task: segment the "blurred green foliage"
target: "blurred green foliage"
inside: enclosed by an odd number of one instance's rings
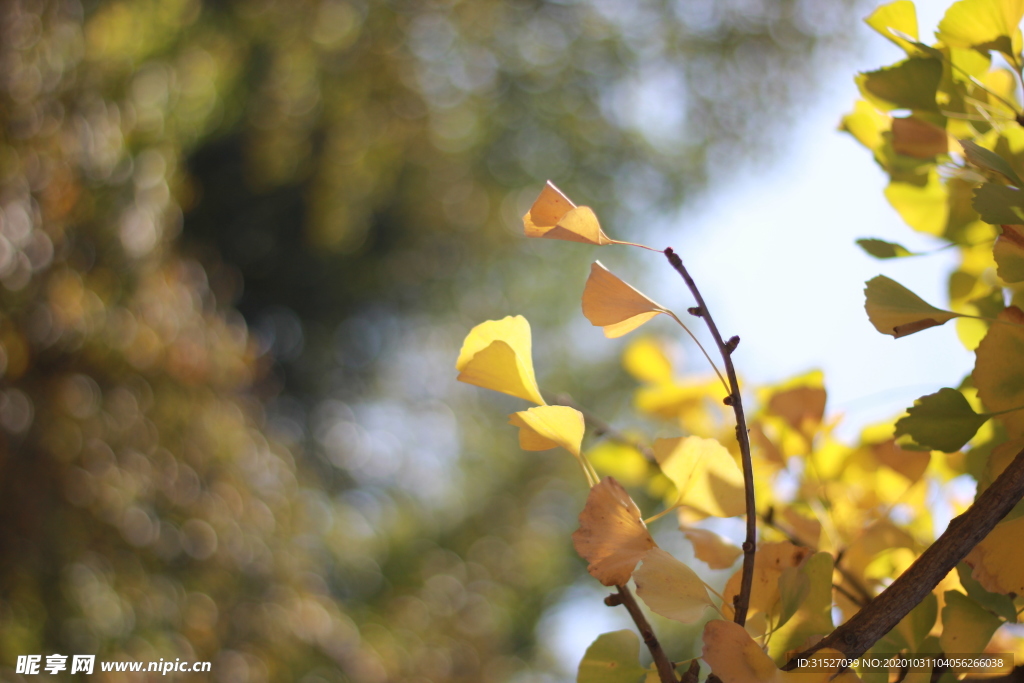
[[[675,206],[716,170],[721,173],[749,154],[769,152],[799,94],[811,91],[817,57],[847,40],[850,5],[784,0],[370,2],[266,0],[13,0],[0,4],[0,663],[0,678],[16,681],[12,663],[21,654],[96,654],[100,660],[212,659],[216,681],[506,681],[551,669],[534,640],[535,622],[582,567],[566,553],[580,499],[561,463],[492,443],[489,401],[454,385],[451,360],[470,321],[504,315],[509,301],[563,301],[566,274],[587,255],[520,244],[519,218],[545,179],[552,176],[576,198],[620,219]],[[558,306],[547,306],[531,318],[552,330],[564,319]],[[584,392],[593,380],[565,376],[563,388]]]

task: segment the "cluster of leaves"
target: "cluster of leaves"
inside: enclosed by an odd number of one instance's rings
[[[976,370],[959,386],[924,396],[897,422],[868,427],[853,446],[833,438],[834,422],[825,419],[826,394],[817,372],[755,391],[760,406],[747,423],[753,446],[747,454],[727,414],[741,399],[721,374],[710,379],[679,378],[662,343],[645,337],[627,347],[623,363],[641,384],[634,401],[639,412],[677,426],[683,436],[648,443],[643,435],[624,435],[601,425],[596,443],[585,449],[586,416],[574,407],[547,405],[534,378],[528,322],[519,316],[481,324],[467,336],[457,363],[460,380],[529,400],[539,405],[511,416],[524,450],[566,449],[578,460],[591,490],[572,541],[594,578],[624,593],[629,580],[651,612],[687,625],[704,622],[701,658],[705,673],[722,681],[833,680],[889,681],[889,670],[791,672],[779,669],[873,603],[934,541],[934,493],[965,474],[976,480],[981,497],[1024,447],[1024,314],[1018,306],[1024,271],[1024,118],[1013,99],[1023,68],[1020,25],[1024,4],[1007,0],[962,0],[951,7],[939,26],[934,46],[919,42],[913,3],[901,0],[877,9],[866,22],[907,52],[905,61],[857,78],[863,97],[843,126],[872,151],[891,179],[885,195],[912,228],[936,236],[961,253],[961,265],[950,277],[950,310],[936,308],[882,275],[866,283],[866,308],[870,321],[881,332],[898,338],[957,319],[960,339],[977,353]],[[871,653],[940,654],[1020,651],[1020,643],[1006,624],[1016,624],[1024,585],[1024,565],[1014,540],[1022,531],[1024,507],[1018,505],[951,571],[932,576],[922,599],[871,643]],[[577,680],[583,683],[652,681],[699,680],[699,660],[675,661],[666,674],[655,646],[650,669],[639,664],[639,640],[630,630],[603,635],[586,651]],[[609,338],[621,336],[663,313],[687,329],[673,312],[648,298],[595,262],[583,293],[583,314]],[[524,220],[526,235],[601,246],[627,244],[607,237],[590,208],[575,205],[549,182]],[[750,552],[711,530],[706,518],[746,515],[760,522],[752,570],[737,569],[720,590],[713,587],[707,570],[729,569]],[[672,511],[699,562],[689,567],[661,549],[646,526]],[[915,256],[899,244],[871,238],[859,243],[879,259]],[[664,502],[664,510],[646,520],[623,483]],[[968,668],[902,673],[900,680],[958,680]],[[743,467],[750,458],[757,506],[745,505]],[[737,342],[723,343],[709,322],[727,364]],[[944,502],[959,513],[964,503],[950,495]],[[692,643],[668,645],[669,650],[690,652]],[[633,614],[649,646],[649,627]],[[689,313],[710,318],[700,304]],[[822,648],[813,657],[838,653]]]

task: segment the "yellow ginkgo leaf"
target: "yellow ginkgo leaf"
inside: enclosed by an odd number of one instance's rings
[[[1019,25],[1024,14],[1024,0],[961,0],[950,6],[938,27],[936,37],[948,46],[963,48],[996,49],[1002,52],[1012,59],[1016,59],[1021,50],[1021,32]]]
[[[865,23],[906,51],[911,54],[915,54],[918,50],[905,38],[908,37],[916,42],[918,38],[918,27],[915,7],[911,0],[896,0],[896,1],[879,7],[865,19]]]
[[[679,501],[684,505],[706,515],[729,517],[744,514],[745,510],[744,486],[742,473],[732,455],[716,440],[693,436],[682,438],[660,439],[654,442],[653,451],[662,471],[676,486]]]
[[[584,417],[579,411],[567,406],[552,406],[544,405],[511,414],[509,423],[520,428],[519,437],[520,447],[529,451],[543,451],[560,446],[576,456],[580,457],[580,448],[585,428]]]
[[[766,615],[778,611],[781,595],[779,584],[782,573],[787,568],[798,566],[809,556],[815,552],[809,548],[797,546],[789,541],[772,543],[763,543],[757,547],[749,607],[751,613],[759,612]],[[732,614],[733,599],[739,593],[742,570],[738,570],[728,581],[722,593],[725,599],[723,609],[728,616]]]
[[[722,620],[711,620],[705,626],[703,637],[704,644],[702,657],[722,683],[853,683],[861,680],[856,674],[848,670],[840,674],[824,665],[829,661],[842,659],[843,655],[836,650],[824,648],[811,655],[801,667],[793,671],[780,671],[772,660],[739,624]]]
[[[597,245],[606,245],[614,242],[604,234],[594,213],[589,207],[584,206],[578,207],[561,192],[551,181],[547,181],[546,185],[529,211],[523,218],[525,236],[564,240]]]
[[[465,339],[455,367],[460,373],[456,379],[460,381],[519,397],[541,405],[545,404],[536,381],[532,361],[532,343],[530,325],[523,316],[508,316],[501,320],[484,322],[472,329]]]
[[[1018,517],[1014,519],[998,523],[981,542],[972,549],[965,559],[966,563],[972,568],[972,578],[980,583],[986,590],[994,593],[1024,595],[1024,546],[1019,542],[1024,530],[1024,517]]]
[[[633,578],[637,588],[637,593],[652,611],[664,617],[688,624],[698,621],[708,607],[713,605],[704,583],[692,569],[660,548],[656,547],[651,549],[643,556],[641,566],[634,571]]]
[[[631,342],[624,351],[622,357],[623,366],[631,375],[642,382],[655,384],[671,382],[673,377],[673,368],[663,344],[653,338],[644,336]]]
[[[615,478],[607,477],[591,489],[584,509],[579,516],[580,528],[573,533],[573,545],[578,554],[588,562],[588,572],[606,586],[623,585],[629,580],[636,565],[648,550],[657,546],[643,521],[639,509]]]
[[[716,533],[704,529],[680,527],[684,534],[693,545],[695,556],[700,560],[707,564],[710,569],[718,570],[731,567],[742,552],[740,548],[728,542]]]
[[[606,338],[616,338],[624,335],[640,326],[658,314],[668,311],[608,271],[606,267],[598,261],[592,264],[591,271],[585,287],[582,299],[582,311],[592,325],[602,327]]]
[[[997,317],[998,323],[991,326],[976,350],[976,363],[972,374],[973,382],[986,409],[993,412],[1009,411],[996,418],[1002,422],[1011,438],[1024,436],[1024,410],[1014,410],[1024,406],[1024,375],[1020,370],[1021,350],[1024,346],[1024,311],[1014,306],[1010,306],[999,312]]]

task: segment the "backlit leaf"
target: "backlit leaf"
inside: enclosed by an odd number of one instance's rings
[[[1024,224],[1024,191],[996,183],[987,182],[975,189],[972,205],[983,221],[993,224],[1007,224],[1020,225]]]
[[[730,452],[716,440],[693,436],[683,438],[657,439],[652,447],[663,473],[675,484],[681,504],[705,514],[722,517],[738,516],[745,513],[745,503],[742,472]]]
[[[577,683],[638,683],[646,673],[646,669],[639,664],[640,640],[632,630],[621,630],[600,635],[588,648],[578,668]]]
[[[912,482],[918,481],[927,469],[931,459],[930,453],[913,450],[901,449],[892,438],[887,441],[870,446],[872,454],[878,462],[898,472]]]
[[[969,597],[958,591],[945,591],[944,596],[945,604],[941,612],[943,628],[940,640],[943,651],[949,653],[980,653],[984,651],[996,629],[1002,624],[1002,620],[985,609]]]
[[[854,111],[844,116],[840,127],[855,137],[862,145],[873,151],[878,150],[882,145],[884,141],[883,133],[891,129],[891,118],[887,115],[880,112],[869,102],[865,100],[859,100],[854,104]]]
[[[1002,322],[992,325],[976,350],[976,361],[972,378],[986,410],[993,412],[1007,411],[1024,406],[1024,311],[1011,305],[998,314],[997,319]],[[997,417],[1005,425],[1011,438],[1024,435],[1024,410],[1017,410]]]
[[[890,40],[909,53],[914,53],[913,44],[901,36],[908,36],[914,40],[918,39],[918,26],[915,7],[911,0],[898,0],[879,7],[866,18],[865,22],[879,33]]]
[[[908,225],[917,231],[933,235],[940,236],[944,233],[950,215],[949,192],[947,186],[942,182],[937,173],[933,171],[929,175],[926,182],[922,185],[908,182],[891,182],[884,191],[885,197]]]
[[[510,316],[501,320],[484,322],[472,329],[465,339],[455,367],[460,371],[457,380],[519,397],[541,405],[545,404],[535,378],[532,362],[532,338],[528,321],[522,316]]]
[[[639,509],[615,478],[607,477],[590,490],[584,509],[579,516],[579,529],[573,533],[573,544],[577,553],[588,562],[588,572],[606,586],[625,584],[630,578],[636,565],[647,551],[656,546],[643,521]]]
[[[927,328],[940,325],[958,316],[958,314],[933,307],[908,289],[887,277],[880,275],[867,282],[865,290],[866,302],[865,306],[869,319],[878,331],[899,338]]]
[[[808,642],[825,635],[833,630],[831,609],[833,605],[832,592],[834,564],[832,554],[820,552],[810,556],[798,566],[784,569],[780,575],[780,609],[779,620],[773,635],[770,652],[774,656],[782,655],[786,651],[798,649]]]
[[[995,49],[1007,55],[1011,60],[1015,60],[1021,49],[1021,34],[1019,25],[1024,14],[1024,0],[961,0],[950,7],[939,24],[936,37],[948,46],[966,48]]]
[[[595,326],[602,327],[606,338],[616,338],[622,336],[635,329],[658,314],[666,312],[665,309],[613,274],[598,261],[593,264],[582,296],[582,307],[585,317]]]
[[[922,58],[912,57],[893,66],[862,74],[856,78],[862,94],[882,109],[908,109],[916,111],[937,112],[936,93],[941,80],[943,69],[941,61],[931,58]]]
[[[981,146],[973,140],[960,140],[967,161],[978,167],[1001,175],[1017,187],[1024,186],[1021,180],[1008,161],[998,154]]]
[[[713,604],[703,582],[693,570],[660,548],[654,547],[643,556],[641,564],[632,575],[637,588],[637,593],[651,610],[662,616],[683,623],[693,623],[699,620],[706,609]]]
[[[873,256],[880,259],[900,258],[915,255],[900,244],[873,238],[863,238],[855,241],[865,252]]]
[[[950,388],[944,388],[933,394],[927,395],[915,400],[915,405],[907,410],[908,415],[896,422],[895,429],[895,436],[909,435],[915,443],[928,449],[952,452],[960,450],[989,418],[985,415],[980,415],[975,412],[961,392]]]
[[[1020,542],[1024,534],[1024,516],[998,523],[993,529],[966,557],[965,561],[972,569],[971,576],[986,590],[994,593],[1024,595],[1024,543]]]
[[[596,245],[605,245],[613,243],[603,232],[596,216],[590,208],[585,206],[578,207],[570,200],[549,180],[529,211],[523,218],[525,235],[529,237],[539,237],[585,243]]]
[[[663,345],[656,339],[644,336],[631,342],[624,351],[622,357],[623,366],[636,379],[649,383],[658,383],[671,381],[673,374],[672,364],[665,352]]]
[[[972,600],[986,610],[1012,623],[1017,623],[1016,608],[1012,598],[1006,595],[989,591],[971,577],[971,567],[962,561],[957,567],[957,573],[961,584],[965,589]]]
[[[812,554],[814,550],[785,542],[761,543],[757,548],[750,601],[750,610],[768,615],[779,612],[781,596],[779,588],[779,581],[784,569],[797,567]],[[725,599],[723,607],[727,614],[731,614],[733,599],[739,592],[742,568],[730,578],[722,592]]]
[[[716,533],[704,529],[681,527],[682,532],[692,544],[696,558],[704,562],[711,569],[717,570],[731,567],[743,552],[740,548],[728,542]]]
[[[1012,224],[1001,225],[1001,235],[996,239],[993,249],[993,255],[997,265],[997,274],[1005,283],[1013,283],[1024,282],[1024,229]]]
[[[824,415],[827,396],[826,390],[819,386],[803,386],[784,390],[774,393],[768,403],[767,411],[772,414],[783,418],[789,426],[795,430],[807,433],[813,432],[820,423]]]
[[[921,119],[913,117],[895,117],[892,122],[891,132],[893,149],[899,154],[921,159],[928,159],[948,152],[948,135],[944,129]]]
[[[530,451],[543,451],[560,446],[579,458],[585,428],[584,417],[579,411],[567,406],[545,406],[536,407],[510,415],[509,423],[520,428],[519,439],[521,448]]]

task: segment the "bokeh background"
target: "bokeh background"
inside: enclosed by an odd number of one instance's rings
[[[20,654],[95,654],[101,660],[212,660],[212,674],[182,677],[226,683],[571,681],[584,644],[575,642],[583,565],[568,543],[584,494],[572,459],[520,451],[504,419],[520,402],[455,383],[453,364],[464,334],[479,322],[522,312],[534,326],[535,362],[544,390],[566,393],[611,420],[628,411],[632,382],[616,362],[622,345],[606,342],[578,314],[578,299],[594,250],[579,245],[522,240],[520,218],[547,178],[596,211],[612,237],[674,245],[711,280],[709,296],[733,330],[766,330],[746,370],[777,380],[799,363],[812,367],[838,340],[806,345],[806,314],[759,304],[773,278],[795,277],[811,263],[834,273],[839,266],[798,248],[853,209],[788,202],[773,221],[809,228],[804,237],[764,242],[776,224],[742,234],[743,213],[768,216],[765,188],[798,186],[790,154],[820,134],[832,140],[840,109],[853,102],[853,70],[878,67],[885,57],[864,61],[869,3],[839,0],[5,0],[0,12],[0,680],[19,681],[13,665]],[[600,256],[681,309],[688,306],[658,260],[618,252]],[[831,187],[880,196],[883,178],[851,186],[844,159],[832,163]],[[864,225],[864,236],[898,237],[894,215],[888,228]],[[768,338],[797,358],[773,364]],[[823,289],[813,273],[804,276],[806,291]],[[842,101],[821,109],[821,92]],[[834,307],[867,328],[854,309]]]

